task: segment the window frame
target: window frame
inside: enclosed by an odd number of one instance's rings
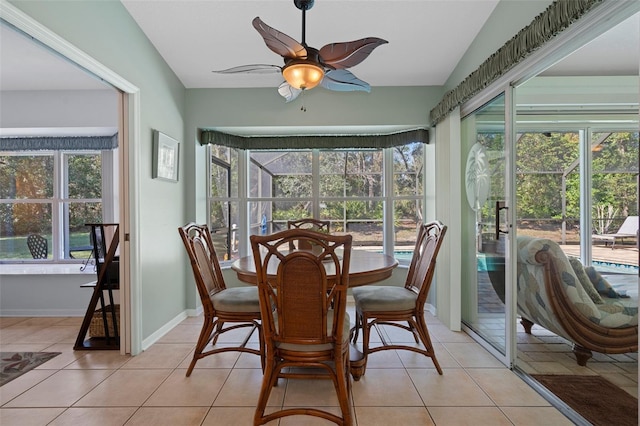
[[[0,157],[52,156],[53,160],[53,185],[51,198],[28,198],[0,199],[0,204],[47,204],[51,206],[51,257],[44,259],[30,259],[4,258],[0,259],[0,264],[25,264],[29,263],[46,264],[77,264],[87,262],[86,258],[73,258],[69,256],[70,243],[69,220],[68,216],[70,204],[101,204],[103,218],[114,215],[107,213],[107,208],[113,209],[117,203],[105,203],[103,200],[112,198],[116,196],[108,183],[112,180],[115,174],[114,170],[115,155],[113,150],[31,150],[27,151],[12,151],[0,152]],[[96,155],[100,157],[101,165],[101,198],[70,198],[68,185],[69,179],[69,157],[77,155]]]
[[[422,143],[421,155],[422,159],[421,183],[422,193],[406,194],[395,195],[394,190],[395,176],[397,172],[394,168],[394,147],[373,150],[382,152],[382,194],[372,200],[383,203],[383,226],[381,250],[386,254],[394,256],[395,243],[394,220],[394,206],[397,201],[418,202],[423,215],[422,223],[427,210],[426,199],[427,184],[426,186],[427,151],[425,142],[416,141],[410,144]],[[260,202],[271,202],[280,200],[293,201],[299,201],[303,198],[255,197],[249,197],[249,188],[250,150],[235,148],[227,148],[238,152],[238,196],[228,194],[227,198],[211,195],[212,177],[213,150],[211,145],[207,145],[207,174],[206,185],[207,191],[207,222],[211,228],[211,207],[214,202],[237,203],[240,220],[239,229],[251,229],[249,213],[251,203]],[[340,201],[372,201],[367,197],[319,197],[319,182],[320,174],[319,159],[320,153],[327,149],[294,149],[290,151],[312,151],[312,195],[303,199],[312,201],[312,217],[320,218],[319,206],[321,202]],[[249,255],[249,233],[243,233],[237,248],[237,256],[227,260],[220,254],[222,266],[229,266],[235,258]],[[410,256],[404,259],[399,259],[400,265],[408,265],[410,261]],[[352,148],[345,151],[370,151],[373,149],[364,149]],[[414,245],[411,245],[411,254]]]

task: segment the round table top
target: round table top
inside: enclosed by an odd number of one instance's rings
[[[349,276],[349,286],[354,287],[373,283],[381,281],[391,276],[393,269],[398,265],[398,261],[394,257],[379,253],[360,250],[352,250],[351,253]],[[252,255],[235,260],[232,264],[231,268],[236,271],[239,280],[245,282],[252,284],[256,284],[255,262]],[[331,271],[327,270],[330,277]]]

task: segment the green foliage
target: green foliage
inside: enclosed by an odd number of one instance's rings
[[[291,207],[284,209],[275,208],[272,213],[272,217],[274,221],[283,221],[301,219],[310,217],[309,213],[308,204],[307,202],[300,202]]]
[[[12,203],[7,203],[0,206],[0,234],[12,236],[25,236],[31,233],[47,234],[51,232],[52,224],[52,205],[54,194],[54,156],[50,154],[40,155],[3,155],[0,159],[0,197],[16,201]],[[102,203],[79,201],[74,200],[101,200],[102,184],[101,156],[97,154],[74,154],[65,156],[68,174],[66,178],[67,190],[58,197],[69,200],[65,207],[68,212],[68,225],[71,232],[86,230],[85,223],[102,221]]]
[[[274,192],[273,196],[277,198],[302,198],[311,196],[312,190],[311,191],[312,181],[311,175],[305,175],[299,176],[293,175],[281,175],[273,177],[273,184]]]
[[[536,133],[524,133],[517,143],[516,178],[518,218],[563,218],[562,196],[564,191],[565,201],[565,218],[576,218],[580,216],[579,145],[579,134],[574,132],[551,132],[550,134]],[[624,216],[637,213],[638,132],[615,132],[611,133],[593,134],[592,161],[592,198],[594,221],[600,221],[599,215],[610,206],[612,211],[617,211],[619,215]]]
[[[412,143],[412,144],[397,146],[393,148],[393,170],[394,176],[393,189],[394,195],[414,195],[423,194],[422,182],[422,178],[424,170],[424,145],[420,143]]]
[[[72,155],[68,156],[68,198],[97,199],[101,198],[102,189],[101,156],[96,153],[91,155]]]
[[[638,152],[638,132],[620,132],[608,137],[593,151],[593,177],[592,202],[594,206],[611,206],[623,216],[637,214],[637,200]],[[601,135],[595,134],[594,139]]]
[[[346,215],[348,220],[368,220],[375,219],[379,220],[383,218],[383,204],[380,202],[358,201],[348,201],[345,203],[346,207]]]

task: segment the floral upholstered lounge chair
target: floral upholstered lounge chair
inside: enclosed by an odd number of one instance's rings
[[[586,272],[577,265],[572,266],[570,260],[556,243],[547,239],[519,236],[518,241],[517,288],[518,312],[527,333],[531,334],[531,327],[535,323],[574,343],[573,351],[576,356],[578,364],[584,366],[592,355],[592,351],[610,354],[635,352],[638,348],[638,301],[633,298],[623,298],[606,288],[600,293]],[[594,279],[602,279],[588,269]],[[602,287],[602,282],[596,284]]]

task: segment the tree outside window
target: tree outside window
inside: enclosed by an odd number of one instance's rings
[[[424,189],[423,178],[424,152],[422,143],[413,143],[404,146],[384,149],[360,149],[248,151],[247,176],[237,176],[237,159],[242,157],[239,150],[211,145],[210,221],[212,228],[228,230],[230,236],[215,248],[221,260],[238,258],[243,239],[246,235],[275,232],[286,228],[288,220],[314,217],[331,222],[331,231],[351,233],[354,238],[354,249],[382,251],[385,235],[393,235],[398,251],[413,250],[418,224],[423,222]],[[247,181],[247,197],[243,198],[237,193],[226,190],[235,175],[239,182]],[[245,203],[249,223],[244,224],[237,214],[241,203]],[[393,180],[385,183],[384,174],[385,166],[392,169]],[[384,217],[385,208],[393,212],[393,223],[385,223]],[[390,152],[391,163],[385,165],[385,151]]]
[[[70,259],[73,257],[85,259],[91,250],[72,252],[73,248],[89,246],[88,230],[84,223],[100,222],[102,217],[102,173],[101,154],[97,152],[76,152],[51,151],[32,153],[0,153],[0,261],[32,260],[33,256],[27,244],[27,237],[34,234],[43,237],[47,243],[47,258],[36,261],[58,261]]]

